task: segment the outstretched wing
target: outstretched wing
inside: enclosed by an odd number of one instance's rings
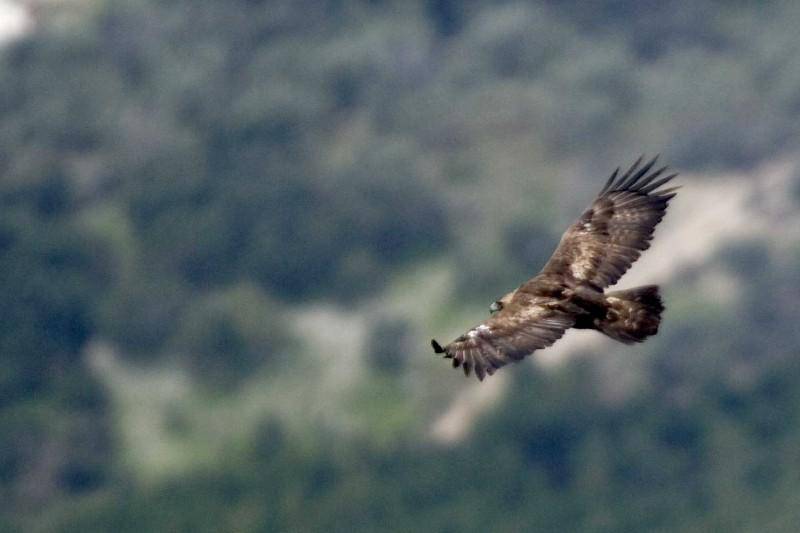
[[[535,350],[550,346],[563,335],[565,330],[574,325],[574,319],[570,314],[548,305],[548,301],[540,299],[532,302],[517,302],[506,307],[481,324],[468,331],[443,348],[433,339],[432,345],[436,353],[443,353],[445,358],[452,358],[454,367],[461,366],[467,377],[473,369],[479,380],[483,380],[486,375],[491,375],[499,368],[509,363],[521,360]]]
[[[641,156],[621,177],[618,168],[611,176],[592,204],[564,234],[555,252],[542,270],[542,274],[557,274],[590,283],[599,288],[605,288],[617,282],[620,278],[649,246],[656,226],[664,216],[668,203],[676,194],[677,187],[665,189],[661,188],[678,174],[672,174],[658,179],[668,167],[663,167],[651,172],[658,156],[642,166]]]

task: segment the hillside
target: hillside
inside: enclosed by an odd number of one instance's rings
[[[800,268],[800,74],[799,7],[783,2],[641,2],[507,1],[109,0],[59,8],[42,3],[29,29],[0,47],[0,419],[0,531],[521,531],[789,531],[798,520],[800,389],[797,285]],[[466,380],[430,352],[429,338],[451,338],[487,314],[488,303],[537,271],[562,233],[616,166],[659,151],[684,185],[648,251],[621,284],[662,283],[668,309],[660,335],[638,347],[622,347],[589,332],[572,332],[558,344],[482,383]]]

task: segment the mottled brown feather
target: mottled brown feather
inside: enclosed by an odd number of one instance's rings
[[[551,306],[551,300],[541,299],[516,300],[484,322],[469,330],[444,348],[445,357],[452,357],[454,366],[461,366],[468,376],[473,369],[481,381],[485,376],[493,374],[495,370],[509,363],[521,360],[534,351],[551,345],[563,335],[566,330],[573,325],[574,319],[569,313]]]
[[[564,234],[557,248],[541,273],[570,276],[576,280],[586,282],[598,288],[604,288],[615,284],[620,278],[650,245],[656,225],[662,220],[669,202],[675,195],[676,188],[658,190],[674,178],[675,174],[653,181],[665,171],[666,167],[647,173],[656,162],[655,158],[639,169],[641,158],[623,175],[612,179],[584,213]]]
[[[664,216],[668,204],[678,187],[660,189],[677,175],[661,176],[667,167],[651,171],[658,157],[642,165],[641,156],[623,175],[619,168],[610,176],[598,196],[576,222],[568,228],[550,259],[539,274],[502,299],[505,306],[487,320],[471,329],[444,347],[432,340],[433,351],[452,359],[454,368],[461,366],[467,376],[473,371],[480,380],[505,365],[522,359],[536,350],[550,346],[572,327],[593,327],[623,342],[639,342],[656,331],[662,306],[655,286],[615,293],[618,299],[627,294],[644,298],[642,302],[626,303],[622,310],[632,309],[626,316],[632,325],[643,324],[640,332],[634,328],[632,333],[616,324],[603,322],[598,326],[593,322],[598,315],[603,320],[607,303],[602,289],[615,284],[650,244],[656,226]]]

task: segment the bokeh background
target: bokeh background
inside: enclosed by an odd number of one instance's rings
[[[693,0],[600,1],[356,0],[4,0],[0,13],[0,531],[209,531],[798,531],[800,512],[800,3]],[[648,252],[620,285],[661,282],[668,309],[659,336],[630,348],[588,332],[571,332],[552,348],[479,384],[432,355],[429,338],[448,341],[487,315],[489,303],[539,270],[565,229],[616,167],[657,151],[677,171],[682,188]]]

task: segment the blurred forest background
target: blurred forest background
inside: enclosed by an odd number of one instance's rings
[[[800,3],[699,0],[596,1],[360,0],[195,0],[5,1],[3,16],[24,14],[24,31],[2,43],[0,56],[0,531],[41,531],[796,531],[800,520],[800,209]],[[587,332],[571,333],[547,354],[505,369],[479,386],[430,353],[429,338],[448,340],[488,315],[488,303],[539,270],[569,222],[586,206],[614,167],[660,151],[684,184],[636,281],[663,283],[667,309],[661,333],[642,346],[624,347]]]

